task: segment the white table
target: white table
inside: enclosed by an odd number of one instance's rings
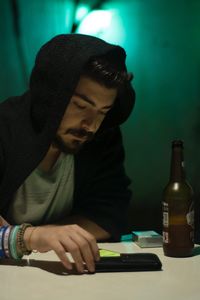
[[[161,248],[151,248],[141,249],[132,242],[124,242],[122,243],[108,243],[98,244],[101,248],[123,252],[149,252],[156,253],[159,257],[163,265],[163,271],[146,272],[108,273],[98,273],[91,275],[71,275],[64,273],[64,270],[54,252],[49,252],[44,254],[34,253],[29,257],[30,261],[26,258],[20,263],[12,265],[12,261],[6,261],[4,260],[0,262],[0,300],[80,300],[131,300],[152,300],[200,300],[200,245],[196,249],[196,255],[189,258],[173,258],[165,257]]]

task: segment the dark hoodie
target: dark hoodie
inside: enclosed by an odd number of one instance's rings
[[[125,61],[126,54],[122,47],[109,44],[100,39],[91,36],[76,34],[56,36],[42,47],[38,53],[30,80],[30,90],[21,96],[10,98],[0,104],[0,214],[6,218],[7,210],[15,192],[28,176],[38,165],[44,157],[50,145],[60,123],[61,119],[81,75],[82,70],[91,57],[106,55],[122,70],[126,70]],[[75,156],[75,180],[74,203],[72,214],[80,214],[95,222],[111,234],[113,240],[118,240],[121,234],[125,229],[127,208],[130,198],[130,192],[127,188],[130,182],[125,174],[123,165],[124,153],[119,125],[127,119],[134,105],[135,95],[133,88],[128,82],[116,100],[114,106],[107,115],[94,140],[86,144]],[[65,217],[64,211],[60,219]],[[51,220],[55,222],[60,220]]]

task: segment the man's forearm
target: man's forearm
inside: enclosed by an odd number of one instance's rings
[[[101,227],[94,222],[83,216],[77,215],[73,215],[75,216],[71,216],[67,217],[67,219],[60,222],[58,223],[61,224],[76,224],[78,225],[90,233],[95,237],[97,241],[105,241],[109,239],[110,238],[110,234]]]
[[[109,239],[110,238],[110,234],[101,227],[94,222],[82,216],[76,215],[72,216],[70,216],[66,219],[68,220],[63,220],[58,224],[76,224],[78,225],[90,233],[95,237],[97,241],[105,241]],[[0,226],[9,225],[9,224],[1,215],[0,218]]]
[[[0,214],[0,226],[2,226],[9,225],[9,224]]]

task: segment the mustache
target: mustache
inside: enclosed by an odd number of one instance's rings
[[[80,129],[70,128],[72,129],[68,129],[66,133],[69,133],[80,138],[86,138],[88,141],[93,139],[94,137],[94,133],[90,131],[88,131],[84,129]]]

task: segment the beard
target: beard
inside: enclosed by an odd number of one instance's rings
[[[69,134],[73,135],[78,138],[84,138],[85,140],[83,143],[82,141],[75,139],[73,139],[69,142],[65,142],[62,138],[62,137],[57,134],[54,139],[52,144],[62,152],[66,154],[75,154],[80,151],[84,144],[90,141],[94,138],[94,133],[86,131],[87,130],[81,129],[68,129],[65,134]]]

